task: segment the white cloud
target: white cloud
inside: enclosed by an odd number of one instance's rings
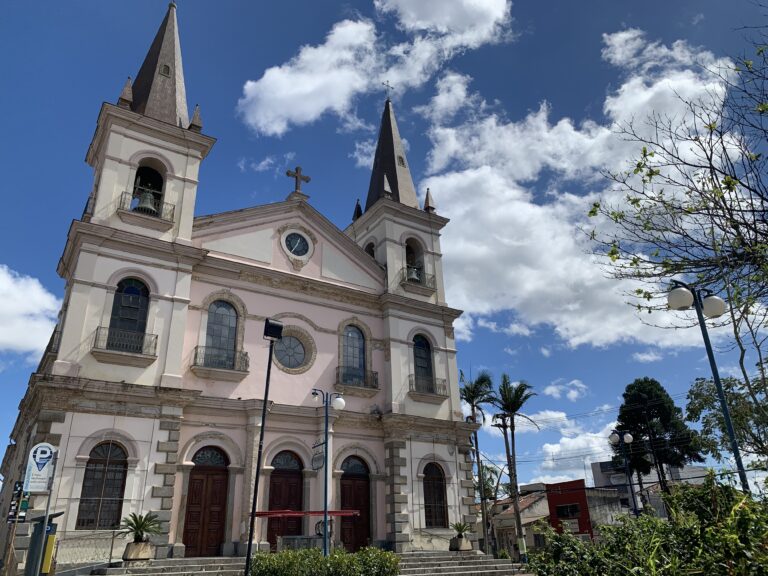
[[[241,173],[246,171],[246,159],[244,158],[240,158],[237,163],[238,169],[239,169]]]
[[[565,382],[561,380],[556,381],[544,388],[543,394],[558,399],[564,396],[569,400],[573,402],[586,395],[588,388],[581,380],[574,379],[568,382]]]
[[[694,26],[698,25],[700,23],[705,19],[705,15],[702,13],[696,13],[691,20],[691,24]]]
[[[243,95],[238,104],[238,110],[247,125],[259,133],[278,136],[286,132],[290,125],[303,125],[314,121],[329,110],[343,118],[350,114],[353,97],[369,88],[372,76],[380,66],[375,48],[376,34],[373,23],[366,20],[344,20],[334,25],[321,46],[303,46],[297,55],[285,64],[267,69],[259,80],[246,82],[243,89]]]
[[[31,361],[35,361],[47,344],[53,330],[61,303],[59,299],[52,294],[35,278],[21,275],[0,263],[0,352],[26,354]]]
[[[497,322],[488,320],[484,318],[478,318],[477,325],[479,327],[485,328],[495,333],[503,333],[512,336],[531,336],[531,330],[526,326],[517,322],[512,322],[505,326],[500,326]]]
[[[547,103],[515,122],[489,108],[477,105],[471,117],[434,114],[429,134],[432,144],[428,159],[430,177],[421,186],[430,188],[442,214],[455,222],[472,222],[473,226],[448,226],[441,240],[449,302],[465,311],[460,338],[470,338],[473,327],[494,324],[493,315],[513,313],[516,323],[530,331],[541,325],[551,326],[568,345],[604,346],[620,342],[638,342],[661,346],[700,345],[694,331],[661,330],[643,323],[626,301],[637,286],[633,281],[608,279],[604,272],[608,262],[590,254],[591,246],[582,229],[596,226],[586,215],[591,202],[599,198],[607,186],[600,171],[622,169],[637,150],[614,133],[615,124],[646,117],[652,112],[676,116],[685,113],[679,96],[689,99],[717,94],[718,83],[699,63],[711,66],[721,64],[711,53],[697,50],[681,41],[668,46],[648,41],[640,30],[628,30],[604,36],[603,58],[618,67],[623,79],[618,88],[607,95],[603,109],[608,120],[602,125],[592,121],[578,123],[569,118],[552,119],[553,111]],[[438,82],[434,101],[451,102],[456,82]],[[659,314],[654,322],[665,327],[677,322],[673,314]],[[467,78],[461,79],[462,89],[467,90]]]
[[[341,120],[341,129],[348,131],[370,128],[354,112],[355,97],[381,88],[380,83],[385,79],[392,83],[396,93],[423,85],[449,60],[463,51],[506,39],[510,18],[510,4],[508,0],[455,0],[449,3],[436,0],[376,0],[375,5],[379,15],[393,14],[409,38],[394,45],[378,33],[372,21],[366,19],[346,20],[334,24],[323,44],[302,47],[296,56],[284,64],[268,68],[259,79],[246,81],[237,108],[245,123],[257,133],[279,137],[292,127],[314,122],[326,113],[336,114]],[[453,104],[446,101],[443,108],[446,115]],[[445,81],[454,84],[455,77]]]
[[[256,172],[264,172],[270,170],[275,164],[275,158],[272,156],[268,156],[258,162],[252,162],[250,165],[251,169]]]
[[[636,352],[632,354],[632,358],[637,362],[643,363],[647,363],[658,362],[664,358],[663,354],[657,351],[651,350],[647,350],[643,352]]]
[[[427,105],[414,108],[416,112],[432,120],[432,122],[441,124],[451,119],[460,109],[478,104],[480,100],[477,95],[473,95],[468,92],[468,86],[471,80],[469,76],[449,71],[438,80],[436,94]]]
[[[540,348],[540,352],[544,357],[548,358],[550,357],[552,353],[550,349],[546,347],[542,347]]]
[[[353,158],[357,167],[371,169],[376,148],[376,141],[372,139],[367,139],[367,140],[355,142],[355,148],[353,152],[349,154],[349,157]]]

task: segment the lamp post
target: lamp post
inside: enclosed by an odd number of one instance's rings
[[[615,446],[619,445],[624,459],[625,467],[625,472],[628,484],[629,491],[631,495],[633,510],[633,514],[637,517],[639,514],[636,499],[632,482],[628,451],[627,446],[632,443],[634,439],[629,432],[621,432],[614,429],[609,437],[609,442]]]
[[[262,409],[260,432],[251,509],[249,532],[247,547],[245,571],[245,576],[250,576],[252,549],[252,543],[254,535],[257,502],[260,474],[262,465],[263,447],[271,371],[274,346],[275,341],[282,339],[283,324],[279,322],[268,318],[265,320],[264,335],[264,339],[269,340],[269,349],[265,387]]]
[[[668,293],[668,305],[671,310],[687,310],[693,305],[696,311],[720,403],[726,428],[728,434],[742,489],[746,494],[750,494],[750,488],[735,435],[728,407],[705,322],[704,316],[712,318],[720,316],[725,313],[725,302],[720,298],[707,290],[703,290],[673,279],[674,288]]]
[[[328,478],[329,474],[328,467],[329,412],[329,407],[333,407],[334,410],[339,411],[345,409],[345,401],[341,394],[328,392],[318,389],[312,389],[312,395],[316,403],[322,401],[324,409],[324,442],[322,443],[324,455],[324,489],[323,512],[323,555],[327,557],[329,553],[328,526]]]

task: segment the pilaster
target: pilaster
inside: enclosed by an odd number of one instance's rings
[[[396,553],[406,552],[410,549],[409,516],[407,512],[408,496],[402,490],[406,483],[406,460],[405,455],[406,441],[399,439],[390,439],[384,441],[385,453],[385,498],[387,534],[387,538]]]

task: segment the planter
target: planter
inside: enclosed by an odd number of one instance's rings
[[[153,547],[150,542],[131,542],[127,544],[124,552],[122,558],[126,563],[143,562],[149,561],[153,556]]]
[[[449,551],[471,551],[473,548],[472,543],[469,539],[462,536],[456,536],[451,538],[449,544]]]

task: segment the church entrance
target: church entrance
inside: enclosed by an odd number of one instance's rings
[[[204,447],[193,456],[194,467],[190,473],[187,498],[183,540],[186,557],[202,557],[217,556],[221,554],[221,548],[224,541],[227,511],[228,471],[228,460],[226,454],[216,447]]]
[[[346,550],[352,552],[370,544],[370,483],[368,467],[363,460],[356,456],[350,456],[343,461],[342,466],[343,473],[341,479],[341,510],[359,510],[359,516],[341,517],[341,540]]]
[[[269,511],[286,510],[299,511],[303,510],[303,465],[297,455],[289,451],[282,451],[274,457],[271,464],[274,469],[270,477],[269,498]],[[272,551],[276,550],[277,536],[297,536],[302,535],[303,517],[284,517],[282,518],[269,518],[267,536]]]

